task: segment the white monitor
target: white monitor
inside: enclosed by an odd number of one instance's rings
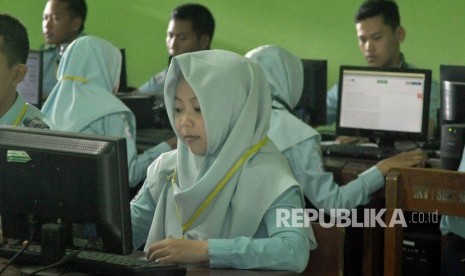
[[[349,66],[341,66],[340,71],[338,112],[336,131],[338,135],[348,135],[368,137],[376,139],[386,139],[391,143],[396,140],[403,139],[425,140],[427,136],[429,113],[429,102],[431,83],[431,70],[421,69],[380,68]]]
[[[28,71],[24,79],[17,87],[18,92],[23,98],[26,102],[34,105],[40,108],[42,103],[42,51],[36,50],[30,50],[28,57],[27,64]]]

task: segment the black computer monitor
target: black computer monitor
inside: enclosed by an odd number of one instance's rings
[[[314,127],[321,125],[326,125],[326,104],[327,82],[327,60],[307,59],[302,59],[302,63],[304,72],[304,84],[301,98],[295,109],[295,114],[306,123]]]
[[[29,53],[26,65],[27,65],[27,73],[23,81],[17,85],[17,92],[21,95],[26,102],[34,105],[39,108],[41,107],[42,103],[42,51],[38,50],[30,50]]]
[[[1,126],[0,134],[0,211],[4,236],[24,240],[36,237],[43,239],[45,235],[32,235],[31,231],[42,229],[35,224],[49,225],[50,222],[57,223],[57,229],[65,229],[56,235],[66,235],[66,246],[77,248],[87,244],[87,248],[118,254],[130,254],[132,250],[132,239],[130,219],[128,173],[126,143],[124,138],[26,128]]]
[[[465,122],[465,65],[440,65],[440,93],[441,97],[440,106],[440,119],[441,125],[446,124],[464,124]]]
[[[121,92],[129,92],[130,88],[129,90],[127,79],[126,56],[126,52],[124,48],[122,48],[121,50],[120,48],[122,58],[121,67],[119,84],[119,88],[118,91]]]
[[[336,124],[336,135],[343,135],[369,137],[373,141],[384,145],[393,146],[395,141],[404,140],[423,141],[427,140],[429,116],[429,104],[431,84],[431,70],[423,69],[378,68],[354,66],[340,66],[338,113]]]

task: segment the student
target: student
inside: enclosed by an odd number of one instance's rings
[[[87,14],[87,8],[85,0],[48,0],[43,11],[42,22],[42,30],[46,45],[43,48],[43,97],[47,98],[50,93],[57,82],[56,74],[58,63],[67,46],[78,37],[83,35],[84,26]]]
[[[121,66],[121,54],[120,50],[107,41],[93,36],[82,36],[68,46],[59,65],[57,75],[59,81],[46,101],[42,109],[47,118],[60,130],[66,131],[99,134],[126,138],[128,157],[130,186],[134,187],[145,178],[147,168],[154,159],[163,152],[171,150],[171,146],[167,143],[163,143],[138,155],[135,142],[136,134],[135,116],[114,94],[118,89]]]
[[[27,68],[26,64],[29,51],[29,43],[27,31],[23,24],[17,19],[5,13],[0,13],[0,125],[24,126],[40,128],[49,128],[50,124],[44,117],[44,116],[36,107],[25,102],[21,96],[16,90],[18,85],[24,78],[27,72]]]
[[[268,136],[288,160],[295,177],[302,187],[305,195],[312,204],[328,213],[330,209],[340,208],[351,209],[369,202],[371,194],[385,185],[385,177],[390,167],[415,166],[425,162],[425,154],[418,150],[402,153],[379,162],[374,166],[360,174],[358,178],[345,185],[341,186],[334,182],[332,173],[324,171],[320,147],[320,135],[310,126],[294,116],[293,110],[300,100],[303,87],[303,69],[301,60],[290,52],[278,46],[272,45],[266,45],[249,51],[245,56],[259,63],[264,70],[271,88],[272,104],[272,114]]]
[[[455,275],[465,275],[465,218],[461,217],[447,216],[445,215],[441,217],[440,229],[444,237],[443,250],[444,255],[442,258],[442,276]],[[461,162],[458,171],[465,172],[465,149],[464,149]]]
[[[365,58],[368,66],[377,67],[414,68],[414,66],[406,62],[404,55],[400,50],[400,44],[404,41],[406,34],[405,30],[401,25],[399,12],[397,4],[393,1],[375,1],[369,0],[362,3],[355,17],[355,24],[359,46],[361,51]],[[439,107],[439,87],[437,82],[433,81],[431,85],[430,108],[430,138],[433,134],[434,129],[437,125],[437,114]],[[338,98],[338,85],[336,84],[328,91],[327,98],[327,124],[332,124],[336,121]]]
[[[212,13],[204,6],[199,4],[190,3],[178,6],[172,10],[170,19],[167,30],[166,45],[169,54],[168,65],[172,57],[185,53],[194,51],[211,49],[210,48],[214,33],[215,23]],[[167,69],[166,69],[152,77],[135,91],[148,94],[155,94],[162,95]]]
[[[136,248],[146,241],[145,249],[148,259],[164,262],[187,263],[209,262],[210,267],[227,267],[243,269],[274,269],[300,272],[305,269],[310,251],[316,245],[312,228],[278,227],[276,219],[278,209],[303,208],[303,199],[299,185],[294,178],[286,160],[279,152],[273,143],[267,139],[271,108],[269,89],[264,73],[258,65],[239,55],[222,50],[210,50],[184,54],[174,57],[169,69],[164,93],[169,119],[179,139],[177,150],[162,155],[148,168],[148,177],[139,193],[131,203],[134,244]]]

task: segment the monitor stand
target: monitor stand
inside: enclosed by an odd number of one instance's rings
[[[47,265],[58,262],[63,258],[65,254],[66,244],[67,239],[64,225],[60,223],[47,223],[42,226],[41,231],[41,259],[43,264]]]

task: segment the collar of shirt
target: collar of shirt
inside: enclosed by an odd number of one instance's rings
[[[19,115],[25,103],[21,96],[17,93],[17,97],[14,103],[5,115],[0,118],[0,125],[13,125],[13,124]]]

